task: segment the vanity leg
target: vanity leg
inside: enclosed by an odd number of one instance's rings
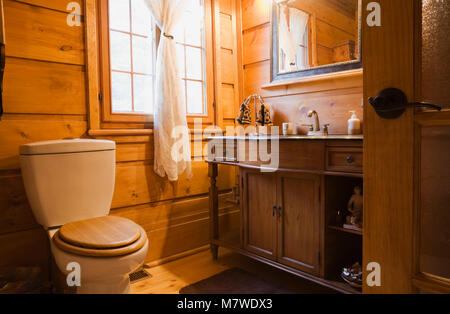
[[[216,180],[218,173],[218,165],[214,163],[209,163],[208,168],[208,174],[210,179],[209,198],[209,207],[210,229],[210,239],[211,251],[213,259],[216,260],[218,257],[218,245],[213,244],[213,240],[218,238],[219,234],[219,228],[218,205],[218,189],[216,184]]]

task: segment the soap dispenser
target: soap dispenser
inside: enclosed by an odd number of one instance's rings
[[[348,121],[348,134],[351,135],[356,135],[361,134],[361,123],[357,116],[355,111],[350,111],[352,114],[351,118]]]

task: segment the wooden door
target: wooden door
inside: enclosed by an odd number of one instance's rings
[[[443,110],[439,112],[410,107],[397,119],[384,119],[377,114],[371,104],[366,100],[364,113],[364,222],[363,253],[364,269],[370,263],[378,263],[381,271],[381,285],[369,285],[365,279],[363,293],[402,293],[442,291],[449,291],[450,251],[448,228],[450,224],[450,215],[448,210],[450,178],[449,168],[450,142],[450,63],[448,59],[449,44],[448,35],[450,28],[447,14],[450,8],[450,1],[380,0],[381,26],[369,27],[365,20],[369,12],[365,9],[371,0],[363,0],[363,41],[364,93],[365,99],[376,96],[384,88],[396,88],[403,91],[410,102],[424,101],[442,106]]]
[[[244,248],[249,251],[274,260],[276,259],[276,201],[276,176],[272,173],[262,173],[258,170],[241,170],[243,186],[243,218],[244,240]]]
[[[320,203],[319,199],[320,189],[320,176],[309,174],[285,173],[279,173],[278,178],[278,201],[279,205],[278,220],[278,261],[282,263],[300,270],[313,274],[319,274],[320,246]]]

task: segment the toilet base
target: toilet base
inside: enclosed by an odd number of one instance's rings
[[[130,294],[130,283],[129,276],[127,275],[122,277],[114,277],[99,281],[93,281],[93,280],[81,282],[81,286],[77,288],[76,294]]]

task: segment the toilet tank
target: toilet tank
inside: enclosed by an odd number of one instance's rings
[[[115,176],[115,142],[102,140],[74,139],[41,142],[24,145],[20,147],[20,161],[26,193],[31,207],[37,222],[46,228],[57,227],[70,222],[109,215],[114,190]]]

